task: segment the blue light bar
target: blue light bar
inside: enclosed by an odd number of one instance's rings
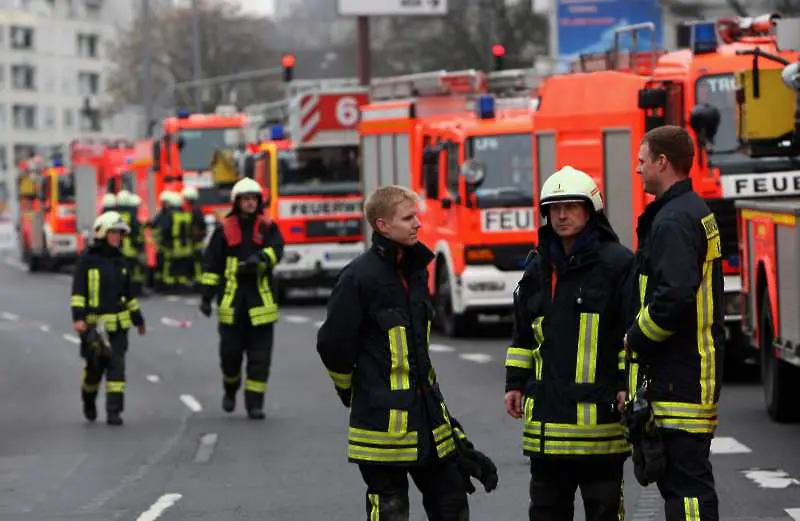
[[[285,131],[283,125],[275,125],[270,128],[270,139],[274,141],[281,140],[285,139]]]
[[[477,117],[481,119],[489,119],[495,117],[495,98],[491,95],[483,95],[478,98],[476,105],[476,109]]]
[[[183,109],[184,110],[178,110],[176,114],[178,118],[183,119],[190,117],[191,113],[191,111]]]
[[[62,167],[63,165],[62,159],[57,157],[52,159],[52,166],[55,167]]]
[[[693,38],[692,36],[693,49],[692,49],[695,54],[699,54],[713,52],[717,49],[718,44],[717,35],[717,28],[715,22],[701,22],[692,25]]]

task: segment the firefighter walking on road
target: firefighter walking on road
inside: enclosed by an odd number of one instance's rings
[[[623,339],[626,324],[624,284],[633,258],[632,252],[621,245],[603,211],[604,205],[599,189],[589,175],[568,166],[549,176],[542,189],[539,208],[546,222],[539,230],[539,244],[528,263],[514,295],[514,325],[512,342],[506,357],[506,412],[513,417],[524,419],[523,451],[531,460],[529,519],[533,521],[567,521],[573,519],[576,488],[580,488],[587,521],[616,521],[625,517],[622,496],[623,465],[630,452],[617,407],[624,402],[626,388]]]
[[[136,326],[140,335],[144,335],[146,330],[138,301],[131,294],[130,274],[120,248],[123,235],[131,230],[116,211],[102,213],[94,222],[94,242],[78,261],[72,281],[71,302],[73,328],[81,337],[81,356],[86,362],[82,380],[82,392],[83,410],[86,419],[93,422],[97,418],[96,399],[102,377],[106,377],[106,401],[107,423],[111,425],[123,425],[121,414],[124,409],[125,375],[125,359],[128,346],[128,328]]]
[[[138,210],[141,200],[138,195],[131,193],[126,190],[122,190],[117,195],[117,210],[122,218],[130,228],[130,232],[123,237],[121,251],[128,262],[128,267],[132,283],[132,292],[133,296],[141,296],[144,283],[144,273],[139,258],[144,246],[142,227],[138,217]]]
[[[202,278],[202,258],[206,233],[206,224],[204,215],[198,202],[199,194],[197,189],[193,187],[185,187],[182,191],[182,196],[188,207],[191,217],[191,235],[193,254],[193,278],[196,284],[201,284]]]
[[[273,269],[283,256],[284,240],[277,226],[264,212],[264,201],[260,185],[252,179],[244,178],[234,185],[231,195],[233,207],[220,226],[215,229],[204,255],[202,280],[203,286],[200,310],[206,317],[211,315],[213,297],[217,299],[220,341],[220,356],[224,392],[222,407],[228,413],[235,409],[237,391],[241,385],[243,356],[247,355],[245,391],[245,408],[250,419],[264,419],[263,404],[270,371],[274,338],[274,323],[279,319],[278,307],[272,296]]]
[[[717,406],[720,392],[724,323],[723,279],[721,263],[721,238],[715,217],[704,200],[693,189],[689,175],[694,159],[693,138],[678,126],[662,126],[648,132],[641,143],[637,167],[646,192],[656,196],[638,219],[638,248],[636,255],[632,297],[636,314],[625,337],[631,360],[631,380],[647,390],[641,398],[649,402],[664,454],[654,456],[650,450],[642,456],[643,472],[636,471],[647,482],[656,482],[664,500],[667,521],[689,520],[714,521],[719,520],[718,501],[709,455],[711,441],[717,425]],[[634,441],[634,464],[638,459],[638,447]],[[648,465],[658,460],[667,462],[659,467]]]
[[[374,191],[365,204],[366,217],[374,231],[371,248],[345,267],[340,274],[327,306],[327,317],[318,334],[317,350],[343,404],[351,410],[348,440],[348,460],[358,465],[367,488],[366,511],[368,520],[409,521],[408,473],[412,476],[423,497],[423,505],[430,521],[469,521],[468,492],[475,492],[470,477],[476,477],[488,492],[497,486],[497,470],[489,458],[477,451],[467,439],[459,423],[448,412],[428,351],[433,308],[428,299],[427,265],[433,260],[433,253],[418,241],[417,233],[421,225],[417,215],[417,194],[400,186],[388,186]]]

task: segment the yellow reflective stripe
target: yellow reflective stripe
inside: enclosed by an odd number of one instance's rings
[[[575,378],[576,384],[586,383],[590,384],[595,383],[596,377],[598,331],[600,318],[597,313],[580,313],[580,319]],[[579,424],[590,425],[597,423],[597,403],[577,403],[577,420]]]
[[[418,457],[418,452],[416,447],[400,448],[385,448],[367,447],[355,445],[348,445],[348,458],[355,460],[386,463],[403,462],[415,462]]]
[[[582,439],[619,437],[624,435],[624,428],[620,423],[615,423],[588,425],[572,424],[550,423],[543,423],[539,421],[526,421],[524,427],[525,434],[533,436],[541,437],[544,431],[544,438],[580,438]]]
[[[624,349],[624,348],[618,352],[618,370],[623,372],[626,368],[626,353]]]
[[[712,418],[717,416],[718,412],[718,408],[717,404],[699,404],[683,402],[668,402],[656,401],[651,404],[655,415],[670,416],[689,418]]]
[[[544,445],[544,449],[542,452],[542,444],[540,440],[523,439],[523,449],[530,452],[557,455],[602,455],[626,453],[630,451],[630,447],[626,440],[621,439],[598,441],[583,440],[579,441],[571,440],[545,440]]]
[[[264,394],[266,392],[267,384],[264,382],[247,379],[245,385],[246,392],[247,391]]]
[[[84,296],[80,295],[72,295],[70,301],[72,307],[76,307],[83,308],[86,306],[86,299]]]
[[[542,348],[538,347],[532,351],[533,358],[535,370],[535,374],[536,380],[541,380],[542,378],[543,358],[541,353],[541,349]]]
[[[436,445],[437,454],[439,458],[443,458],[456,450],[455,440],[452,437]]]
[[[217,273],[209,272],[203,272],[201,282],[204,285],[215,286],[219,284],[220,277]]]
[[[226,284],[223,297],[220,302],[217,312],[220,323],[227,324],[233,324],[234,320],[234,311],[231,306],[237,289],[236,275],[238,270],[238,259],[235,257],[226,257],[226,266],[224,276],[226,280]]]
[[[454,429],[453,427],[453,432],[456,437],[461,440],[466,439],[466,435],[464,434],[462,430],[457,427],[455,427]]]
[[[172,225],[171,229],[173,241],[173,253],[177,256],[185,256],[192,253],[191,234],[191,229],[190,231],[192,217],[190,213],[182,211],[173,214]],[[185,237],[181,237],[181,232],[183,228],[186,232]],[[184,238],[186,243],[182,242]]]
[[[435,428],[432,432],[434,437],[434,441],[439,442],[452,435],[453,433],[453,429],[449,423],[445,423]]]
[[[721,245],[721,239],[717,222],[713,213],[710,213],[701,219],[701,223],[704,229],[707,241],[706,262],[710,262],[722,256]]]
[[[639,287],[640,305],[640,309],[644,308],[645,304],[644,305],[646,292],[648,281],[648,276],[643,274],[639,274]]]
[[[336,387],[342,389],[350,389],[352,385],[353,372],[347,374],[341,373],[337,373],[329,370],[328,372]]]
[[[389,433],[405,433],[408,429],[408,410],[389,409]]]
[[[699,502],[698,498],[694,497],[684,497],[684,512],[686,521],[701,521],[700,512]]]
[[[390,381],[390,390],[405,390],[410,389],[410,370],[408,356],[408,350],[406,332],[405,326],[395,326],[388,331],[391,360]]]
[[[638,381],[639,363],[637,362],[631,361],[630,365],[628,369],[628,387],[629,391],[627,401],[633,401],[636,397],[638,389]],[[636,352],[632,352],[632,360],[636,359],[638,361],[638,356]]]
[[[371,506],[369,516],[369,521],[380,521],[380,500],[379,495],[375,494],[368,494],[368,498]]]
[[[237,373],[236,375],[231,376],[225,375],[223,372],[223,382],[231,384],[235,384],[239,382],[241,378],[241,373]]]
[[[661,342],[665,340],[676,332],[666,330],[657,325],[650,316],[649,305],[643,308],[638,318],[638,325],[642,332],[651,340],[657,342]]]
[[[532,325],[533,332],[535,340],[540,347],[543,342],[543,332],[542,328],[543,316],[540,316],[533,320]]]
[[[135,298],[131,298],[126,304],[126,309],[131,312],[139,311],[141,309],[138,300]]]
[[[664,418],[656,417],[655,420],[657,425],[662,428],[667,429],[681,430],[693,434],[710,434],[714,433],[718,424],[718,420],[696,419]]]
[[[533,354],[532,350],[523,348],[509,347],[507,350],[505,364],[506,367],[514,367],[524,369],[531,369],[533,366]]]
[[[524,420],[526,427],[533,422],[533,417],[534,397],[525,397],[524,399],[523,408]]]
[[[93,393],[98,391],[100,385],[99,382],[95,384],[90,384],[86,382],[88,374],[85,368],[82,371],[82,375],[81,380],[82,382],[81,386],[83,390],[89,393]]]
[[[431,326],[432,324],[430,320],[428,320],[427,323],[427,333],[426,340],[427,338],[427,343],[428,349],[430,346],[430,342]]]
[[[278,263],[277,255],[273,247],[267,247],[262,250],[264,254],[268,256],[271,262],[271,265],[274,266]]]
[[[107,393],[123,393],[125,390],[125,381],[106,381],[106,387]]]
[[[252,325],[255,326],[270,324],[278,320],[279,316],[278,310],[274,307],[270,309],[263,307],[253,308],[248,311]]]
[[[699,353],[700,369],[700,385],[701,395],[700,402],[704,404],[713,403],[715,397],[716,377],[715,348],[712,331],[714,311],[713,303],[712,274],[712,263],[708,262],[704,268],[703,279],[698,290],[696,301],[697,311],[697,348]]]
[[[349,441],[360,443],[365,443],[375,445],[412,445],[416,446],[418,442],[418,433],[414,431],[401,433],[381,431],[377,431],[354,427],[349,427],[348,432],[348,437]]]
[[[88,270],[87,278],[88,280],[88,299],[89,307],[94,308],[98,308],[100,304],[100,271],[96,268],[92,268]]]

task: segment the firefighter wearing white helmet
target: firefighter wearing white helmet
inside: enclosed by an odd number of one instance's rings
[[[111,193],[106,193],[103,197],[101,204],[103,213],[104,212],[116,210],[117,204],[117,198],[115,194]]]
[[[506,413],[524,421],[523,452],[531,461],[529,520],[561,520],[572,509],[575,488],[580,487],[582,496],[593,500],[585,502],[586,519],[594,521],[616,520],[622,506],[621,491],[624,461],[631,452],[620,421],[619,407],[624,403],[626,386],[624,361],[623,334],[626,326],[624,282],[633,258],[632,252],[620,244],[603,212],[603,202],[598,185],[585,173],[567,165],[546,180],[541,191],[540,208],[545,223],[539,228],[539,242],[514,293],[514,324],[512,340],[506,356]]]
[[[235,183],[231,193],[232,209],[212,234],[203,261],[201,312],[208,317],[212,313],[212,299],[216,298],[220,337],[220,350],[223,390],[222,408],[229,413],[235,409],[237,393],[242,383],[242,365],[245,352],[247,357],[245,389],[245,407],[248,417],[255,420],[264,419],[263,404],[270,372],[274,334],[274,324],[278,319],[278,308],[272,294],[273,282],[273,269],[283,256],[284,240],[276,224],[265,214],[261,186],[252,179],[246,178]]]
[[[201,207],[198,201],[199,197],[199,191],[194,187],[188,186],[183,188],[181,194],[188,207],[191,217],[191,237],[193,254],[192,258],[193,262],[193,277],[195,284],[200,285],[202,278],[202,257],[207,228],[204,215]]]
[[[107,424],[112,425],[121,425],[124,406],[125,378],[125,355],[128,345],[127,333],[131,326],[136,326],[141,336],[146,332],[145,324],[138,301],[131,293],[130,273],[120,252],[122,237],[130,232],[130,228],[118,212],[108,211],[96,218],[93,227],[94,242],[79,258],[73,277],[70,303],[74,330],[81,336],[80,353],[86,364],[82,382],[83,413],[87,420],[93,422],[97,417],[96,399],[102,378],[106,377],[106,402]]]
[[[168,293],[186,293],[192,291],[193,267],[192,257],[194,253],[191,230],[191,214],[183,208],[183,198],[179,192],[171,190],[166,190],[161,194],[162,208],[157,221],[158,250],[161,258],[159,271],[156,276],[159,290]]]
[[[127,260],[132,282],[132,293],[135,297],[141,295],[144,282],[144,272],[141,264],[139,258],[144,246],[144,240],[141,223],[138,218],[138,203],[140,200],[137,195],[123,189],[117,195],[117,210],[120,214],[122,218],[130,227],[130,233],[123,238],[121,249],[122,254]]]

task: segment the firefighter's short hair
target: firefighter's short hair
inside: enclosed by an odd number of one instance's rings
[[[688,177],[693,163],[695,154],[693,142],[691,137],[687,131],[681,127],[672,125],[665,125],[652,129],[647,132],[642,141],[647,143],[651,156],[653,160],[657,159],[659,155],[664,155],[667,160],[673,167],[678,174]]]
[[[369,195],[364,205],[364,212],[367,220],[373,230],[377,229],[376,221],[380,218],[386,219],[393,217],[396,207],[400,204],[407,201],[415,203],[419,202],[419,196],[413,191],[405,187],[393,185],[378,188]]]

